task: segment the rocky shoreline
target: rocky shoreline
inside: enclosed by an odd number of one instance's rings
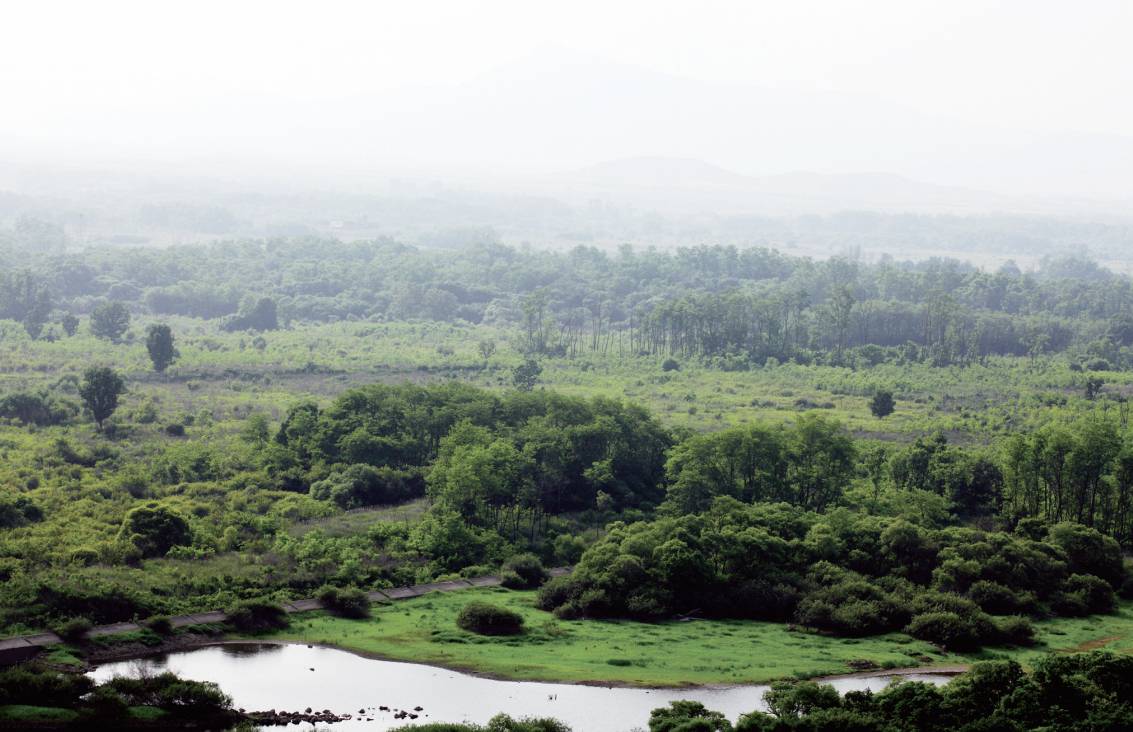
[[[415,720],[421,717],[424,710],[422,706],[416,706],[412,711],[381,705],[376,707],[362,708],[356,713],[335,714],[328,709],[315,711],[308,707],[301,712],[278,711],[274,709],[266,711],[248,712],[242,709],[238,711],[247,719],[257,724],[271,726],[282,726],[305,723],[319,723],[332,724],[351,720],[372,721],[380,714],[391,714],[394,720]]]

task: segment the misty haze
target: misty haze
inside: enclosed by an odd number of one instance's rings
[[[1090,731],[1133,729],[1133,46],[1133,6],[1114,0],[696,2],[197,2],[47,0],[4,8],[0,70],[0,729],[262,730],[279,727],[457,732]]]

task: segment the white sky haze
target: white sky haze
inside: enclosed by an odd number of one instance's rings
[[[1121,197],[1133,181],[1126,164],[1133,161],[1133,3],[1116,0],[942,0],[690,2],[116,2],[46,2],[8,2],[0,11],[0,160],[28,163],[93,162],[256,161],[265,165],[486,167],[551,171],[634,155],[695,157],[754,176],[804,170],[830,173],[881,170],[954,185]]]

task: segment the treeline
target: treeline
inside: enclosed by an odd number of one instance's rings
[[[954,651],[970,650],[986,644],[1029,644],[1034,633],[1025,617],[1076,616],[1113,611],[1118,589],[1128,598],[1133,592],[1117,542],[1088,527],[1070,523],[1051,525],[1032,519],[1021,522],[1013,533],[960,527],[928,529],[901,518],[875,516],[841,510],[822,515],[783,503],[745,504],[731,498],[719,498],[705,512],[607,527],[609,533],[585,552],[570,576],[553,580],[540,591],[539,605],[563,617],[625,617],[656,619],[687,613],[724,617],[788,621],[840,635],[861,636],[901,630]]]
[[[517,249],[486,241],[458,251],[419,249],[385,239],[350,243],[321,240],[238,241],[155,250],[94,249],[68,255],[0,253],[9,269],[0,279],[0,317],[23,322],[31,335],[57,334],[65,316],[91,312],[100,302],[121,301],[135,311],[225,320],[229,329],[265,329],[279,322],[355,319],[463,321],[518,328],[527,350],[550,355],[588,352],[700,356],[730,368],[750,368],[770,359],[865,365],[888,359],[962,365],[993,355],[1037,355],[1070,351],[1077,360],[1103,368],[1133,364],[1133,281],[1081,258],[1048,259],[1033,273],[1009,264],[989,273],[955,260],[865,263],[847,255],[819,262],[762,248],[692,247],[669,251],[621,249],[617,254],[582,246],[565,253]]]

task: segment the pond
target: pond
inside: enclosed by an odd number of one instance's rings
[[[264,644],[242,643],[210,646],[194,650],[99,666],[90,675],[100,681],[116,676],[170,670],[188,679],[214,681],[247,711],[323,709],[355,716],[353,720],[326,726],[333,730],[387,730],[415,722],[394,717],[395,711],[422,708],[415,723],[468,721],[482,724],[501,711],[514,717],[549,716],[562,720],[578,732],[621,732],[646,728],[650,710],[680,699],[699,701],[735,720],[739,715],[761,708],[766,685],[681,689],[648,689],[494,680],[432,666],[369,659],[341,650],[297,644]],[[842,677],[828,681],[842,693],[852,690],[880,690],[893,681],[893,676]],[[940,684],[948,681],[949,676],[918,674],[907,678]]]

